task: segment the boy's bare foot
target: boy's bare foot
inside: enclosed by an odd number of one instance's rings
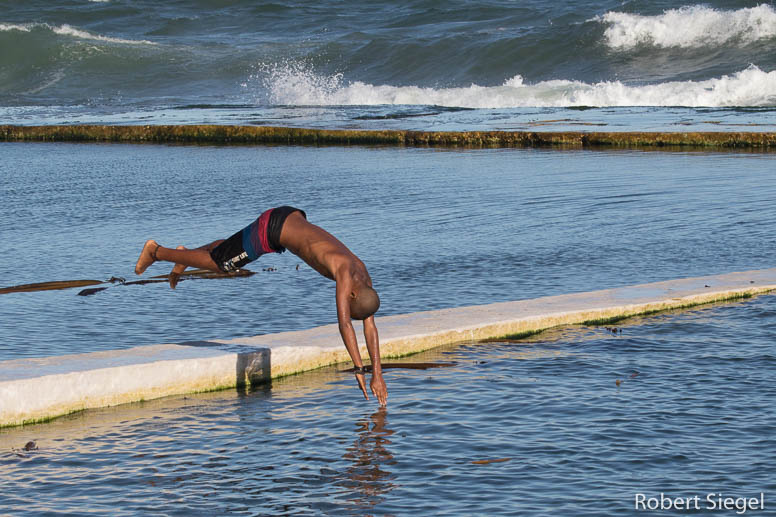
[[[168,276],[170,287],[173,289],[175,289],[179,280],[180,276],[185,270],[187,266],[180,264],[175,264]],[[181,250],[187,249],[183,246],[177,246],[176,249]]]
[[[135,267],[135,273],[140,275],[152,264],[157,260],[156,255],[159,245],[153,240],[148,240],[144,245]]]

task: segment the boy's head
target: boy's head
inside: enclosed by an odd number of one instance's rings
[[[378,293],[371,287],[363,283],[355,288],[351,295],[350,302],[350,311],[352,319],[363,320],[374,314],[379,309],[380,301]]]

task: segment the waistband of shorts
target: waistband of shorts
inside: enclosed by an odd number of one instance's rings
[[[284,224],[287,217],[298,210],[306,220],[306,214],[303,210],[289,206],[282,206],[272,209],[271,211],[267,225],[267,243],[271,249],[281,254],[286,249],[279,244],[280,235]]]

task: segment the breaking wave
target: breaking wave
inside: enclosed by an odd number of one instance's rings
[[[319,106],[348,105],[433,105],[449,107],[476,108],[648,106],[717,107],[757,107],[776,106],[776,71],[766,72],[753,65],[734,74],[701,81],[681,81],[642,85],[630,85],[617,81],[590,83],[566,80],[552,80],[526,85],[519,74],[498,86],[489,87],[473,84],[467,87],[445,88],[428,88],[413,86],[372,85],[357,81],[346,84],[341,74],[321,76],[298,63],[265,67],[266,74],[261,80],[269,95],[270,104]],[[250,89],[251,81],[242,86]]]
[[[642,45],[649,45],[657,47],[701,47],[734,44],[746,45],[757,41],[776,37],[776,10],[766,4],[760,6],[730,11],[719,10],[703,6],[689,6],[667,10],[659,16],[649,16],[617,12],[609,12],[592,20],[609,24],[604,35],[610,48],[627,50]]]

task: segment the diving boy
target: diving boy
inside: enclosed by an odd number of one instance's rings
[[[363,329],[368,351],[372,364],[371,391],[383,407],[387,401],[387,389],[383,378],[380,357],[378,332],[374,320],[374,314],[379,308],[380,300],[372,285],[371,279],[363,262],[341,242],[323,229],[307,221],[305,212],[293,207],[283,206],[265,211],[253,223],[224,240],[218,240],[196,249],[166,248],[151,240],[146,241],[134,270],[139,276],[155,261],[168,261],[176,264],[170,276],[170,285],[174,288],[180,274],[188,267],[205,268],[213,271],[228,272],[233,271],[256,259],[263,254],[289,250],[322,275],[336,282],[336,304],[340,335],[356,369],[357,382],[365,397],[369,398],[366,390],[365,373],[351,319],[363,320]]]

